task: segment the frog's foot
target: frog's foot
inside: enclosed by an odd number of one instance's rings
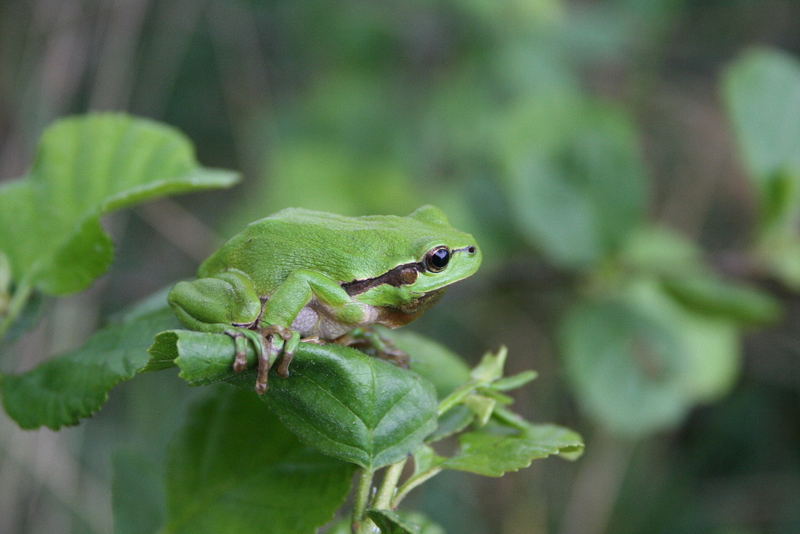
[[[247,366],[247,345],[248,341],[252,344],[256,354],[263,352],[263,346],[258,336],[254,336],[252,331],[237,328],[224,331],[224,333],[233,339],[235,346],[235,354],[233,366],[234,372],[239,373],[243,372]]]
[[[258,395],[264,395],[268,389],[268,376],[271,365],[272,358],[272,354],[276,352],[276,348],[271,337],[264,336],[264,350],[259,354],[258,361],[258,369],[255,390]]]
[[[387,360],[401,368],[408,369],[410,368],[410,358],[409,354],[393,345],[394,344],[388,344],[382,348],[378,350],[377,357]]]
[[[276,371],[278,375],[284,378],[288,378],[289,374],[289,368],[300,341],[300,333],[286,327],[278,325],[270,325],[262,329],[262,333],[268,341],[268,345],[274,348],[276,354],[282,354],[280,362]]]
[[[402,368],[409,368],[410,358],[408,354],[395,346],[392,341],[382,336],[373,329],[368,327],[355,329],[335,340],[336,343],[355,348],[372,356],[387,360]]]
[[[258,372],[256,386],[256,391],[259,395],[263,395],[266,391],[268,387],[268,374],[271,363],[271,355],[273,351],[272,344],[269,339],[264,339],[260,333],[246,328],[239,328],[235,327],[223,332],[227,335],[233,338],[235,346],[235,354],[233,366],[234,372],[239,373],[243,372],[247,367],[247,342],[251,343],[258,360]]]

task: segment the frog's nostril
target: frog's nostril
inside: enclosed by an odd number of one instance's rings
[[[470,246],[467,248],[467,252],[470,254],[474,254],[476,251],[476,247],[474,246]]]

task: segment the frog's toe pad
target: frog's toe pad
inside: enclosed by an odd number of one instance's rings
[[[290,374],[289,367],[294,357],[294,353],[288,351],[283,353],[279,364],[276,370],[276,372],[280,377],[284,378],[288,378]]]

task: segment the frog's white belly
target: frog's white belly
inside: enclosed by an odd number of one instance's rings
[[[314,337],[324,340],[333,340],[338,338],[357,327],[373,324],[379,319],[380,312],[378,308],[364,304],[363,320],[357,323],[344,323],[335,318],[325,307],[315,299],[302,309],[292,324],[291,328],[299,332],[303,338]]]

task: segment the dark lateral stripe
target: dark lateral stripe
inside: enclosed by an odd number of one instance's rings
[[[375,287],[386,284],[396,287],[414,282],[419,272],[424,271],[424,265],[420,262],[414,262],[398,266],[378,277],[360,280],[355,280],[341,284],[342,286],[350,296],[361,294]]]

